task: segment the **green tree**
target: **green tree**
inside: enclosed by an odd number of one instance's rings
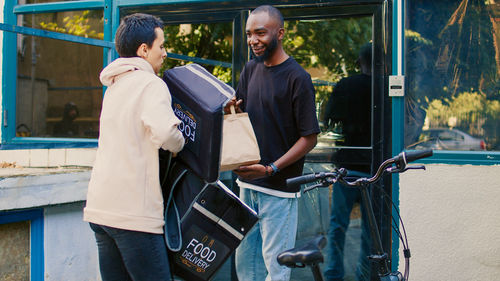
[[[442,0],[438,1],[424,0],[411,0],[409,4],[409,23],[406,31],[407,39],[407,71],[409,82],[408,87],[410,96],[425,104],[424,95],[430,99],[450,97],[465,92],[476,91],[484,95],[489,99],[500,99],[500,86],[498,82],[500,73],[499,64],[495,58],[500,56],[498,45],[500,41],[496,36],[498,25],[493,25],[495,16],[498,11],[498,6],[483,0]]]
[[[226,62],[232,62],[232,23],[211,23],[209,24],[194,24],[172,25],[165,26],[164,30],[166,38],[166,46],[167,52],[201,58]],[[226,83],[231,83],[231,69],[219,66],[203,65],[207,70]],[[177,66],[186,64],[186,61],[167,59],[162,70],[168,69]]]
[[[286,21],[285,25],[286,33],[283,44],[286,51],[290,54],[305,68],[325,68],[330,81],[336,81],[359,70],[355,62],[357,58],[359,46],[371,40],[371,17],[363,18],[354,18],[327,20],[302,20]],[[212,23],[208,24],[170,25],[165,27],[167,52],[214,60],[232,62],[232,23]],[[226,68],[205,65],[206,68],[224,81],[229,83],[231,76],[231,70]],[[185,61],[168,59],[164,67],[166,69],[185,64]]]
[[[87,10],[80,12],[67,12],[73,14],[63,17],[62,22],[62,26],[56,21],[40,21],[39,25],[42,29],[79,36],[86,37],[101,39],[104,37],[103,33],[95,30],[96,27],[91,25],[91,19],[94,14]],[[102,24],[102,13],[101,15],[100,21]]]
[[[285,27],[287,31],[284,41],[284,47],[287,52],[293,55],[296,60],[305,68],[314,67],[323,67],[327,69],[329,74],[335,82],[344,76],[351,75],[359,71],[359,67],[356,63],[360,46],[371,41],[371,27],[372,29],[371,17],[364,17],[360,18],[347,18],[320,20],[304,20],[288,21]]]
[[[500,133],[498,103],[500,96],[500,36],[499,25],[495,19],[498,19],[498,5],[489,0],[413,0],[408,2],[408,21],[406,33],[406,54],[407,100],[427,109],[427,119],[432,127],[449,125],[448,120],[456,120],[456,126],[474,135],[481,135],[492,143],[498,142],[498,131]]]

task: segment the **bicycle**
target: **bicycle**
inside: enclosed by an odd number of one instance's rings
[[[379,166],[375,175],[370,178],[363,177],[353,180],[349,180],[347,176],[347,170],[343,168],[329,172],[323,172],[305,175],[286,180],[288,186],[297,186],[303,184],[314,182],[320,182],[304,188],[303,193],[319,187],[327,187],[338,181],[342,184],[351,187],[359,188],[361,193],[362,203],[367,211],[368,222],[373,244],[373,254],[367,257],[375,262],[380,281],[407,281],[409,272],[408,268],[409,264],[410,252],[403,240],[403,252],[406,261],[404,275],[398,271],[389,271],[388,255],[383,250],[382,244],[371,201],[368,191],[368,186],[378,181],[386,173],[401,173],[411,169],[426,169],[423,165],[409,165],[407,164],[419,159],[432,156],[433,152],[432,150],[403,152],[385,161]],[[326,244],[326,238],[322,235],[309,240],[305,245],[284,251],[277,256],[278,263],[283,266],[294,268],[310,267],[315,281],[323,281],[324,279],[319,266],[324,260],[321,250]]]

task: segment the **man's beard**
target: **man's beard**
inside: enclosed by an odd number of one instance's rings
[[[252,53],[254,57],[257,62],[263,62],[269,58],[273,54],[277,47],[278,41],[276,37],[275,36],[267,46],[266,44],[266,48],[263,54],[259,56],[255,55],[255,54],[252,49]]]

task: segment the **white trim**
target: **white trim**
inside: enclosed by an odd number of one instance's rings
[[[193,206],[193,208],[197,210],[204,215],[214,222],[216,223],[226,230],[234,236],[241,241],[244,237],[244,235],[239,232],[219,217],[214,214],[207,209],[200,205],[199,203],[195,202]]]
[[[217,83],[219,80],[214,81],[210,76],[195,68],[194,64],[188,64],[185,68],[196,74],[208,82],[216,88],[223,94],[228,98],[232,98],[235,94],[233,89],[229,88],[230,90],[225,89],[218,83]]]
[[[298,198],[302,195],[300,191],[295,193],[286,192],[275,190],[268,188],[244,182],[237,179],[236,182],[239,186],[240,188],[244,188],[253,190],[264,193],[270,195],[283,198]]]
[[[224,190],[224,191],[230,195],[241,204],[249,211],[256,216],[257,214],[253,209],[244,202],[225,185],[222,181],[218,180],[217,182],[218,186]]]

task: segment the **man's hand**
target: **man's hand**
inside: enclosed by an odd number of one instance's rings
[[[242,111],[239,106],[243,101],[244,100],[236,100],[236,97],[233,97],[226,105],[224,108],[224,112],[227,114],[231,113],[230,108],[232,106],[236,107],[235,108],[236,113],[241,113]]]
[[[245,166],[241,166],[237,169],[232,171],[234,172],[243,179],[249,180],[266,177],[267,176],[266,171],[269,168],[261,164],[253,164],[251,165]]]

